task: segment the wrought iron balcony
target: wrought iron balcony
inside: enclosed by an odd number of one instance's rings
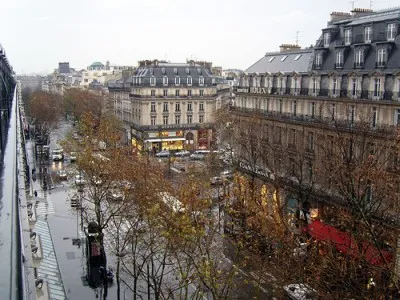
[[[279,121],[283,121],[289,123],[297,123],[302,124],[307,123],[311,125],[323,127],[328,128],[336,128],[344,130],[365,130],[365,124],[360,124],[353,121],[349,119],[338,119],[332,120],[332,116],[323,116],[313,115],[315,116],[308,115],[289,113],[282,113],[275,111],[267,111],[258,109],[244,108],[234,106],[230,108],[230,110],[237,113],[249,114],[253,115],[257,114],[267,119]],[[382,124],[378,124],[372,129],[371,127],[371,133],[380,134],[395,133],[398,126]]]

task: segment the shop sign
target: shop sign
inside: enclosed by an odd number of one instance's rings
[[[237,93],[247,93],[264,94],[268,94],[268,90],[267,88],[259,87],[252,87],[248,88],[239,88],[237,89]]]

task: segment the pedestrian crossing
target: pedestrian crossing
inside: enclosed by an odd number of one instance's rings
[[[54,214],[55,212],[55,210],[53,202],[51,198],[52,197],[46,197],[48,196],[46,192],[41,192],[43,191],[39,192],[44,194],[42,195],[38,195],[39,197],[43,197],[43,199],[38,200],[36,203],[36,212],[38,217],[42,216],[46,216],[50,214]]]
[[[48,284],[50,296],[51,299],[59,300],[63,300],[67,299],[65,293],[60,272],[58,265],[52,240],[51,235],[47,222],[39,219],[36,222],[34,230],[40,237],[42,252],[43,257],[38,268],[37,267],[39,277],[46,280]]]

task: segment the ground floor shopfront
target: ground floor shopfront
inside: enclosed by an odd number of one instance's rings
[[[138,151],[150,151],[154,153],[164,150],[186,150],[209,149],[213,148],[215,138],[213,129],[180,130],[168,130],[146,131],[140,131],[135,129],[131,129],[131,146]]]

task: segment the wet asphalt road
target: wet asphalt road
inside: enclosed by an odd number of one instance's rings
[[[48,201],[52,202],[54,207],[54,211],[47,214],[47,221],[49,226],[54,247],[67,299],[96,299],[96,292],[86,284],[85,277],[85,270],[86,264],[83,245],[80,247],[73,245],[73,240],[77,238],[82,238],[83,234],[80,229],[80,219],[76,210],[70,207],[69,197],[76,192],[73,182],[74,164],[67,159],[62,162],[52,162],[51,159],[47,162],[42,162],[48,166],[48,171],[55,175],[58,170],[65,169],[69,174],[67,181],[54,181],[55,188],[43,192]],[[250,299],[257,295],[259,299],[270,299],[271,282],[264,281],[260,290],[254,289],[252,283],[256,278],[250,264],[246,270],[242,268],[238,268],[239,277],[237,286],[241,286],[241,288],[235,292],[235,299]],[[64,137],[67,132],[72,129],[72,125],[64,122],[51,134],[51,149],[55,148]],[[116,290],[116,284],[109,287],[108,295],[107,299],[117,299]],[[125,293],[126,299],[133,299],[127,288],[122,287],[122,293]],[[225,258],[230,264],[230,253],[232,250],[227,245]],[[112,264],[114,260],[111,254],[108,254],[108,261]],[[33,188],[39,190],[39,179],[34,184]],[[212,213],[216,213],[218,209],[214,208]],[[242,284],[248,280],[249,284]],[[121,299],[124,299],[123,294]]]

